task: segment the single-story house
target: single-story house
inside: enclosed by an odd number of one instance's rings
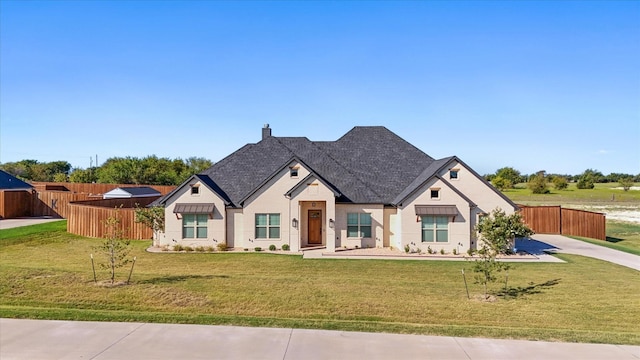
[[[131,198],[157,197],[161,196],[160,192],[150,187],[141,186],[143,187],[119,187],[109,191],[103,194],[103,199]]]
[[[193,176],[154,203],[165,208],[165,231],[158,236],[155,245],[213,246],[224,241],[229,247],[248,248],[290,245],[291,252],[311,247],[325,247],[327,252],[341,248],[391,247],[452,252],[462,252],[478,246],[474,227],[482,216],[499,207],[509,214],[517,210],[517,206],[456,156],[436,160],[384,127],[355,127],[336,141],[312,141],[305,137],[275,137],[268,126],[264,125],[261,141],[244,146],[201,173]]]

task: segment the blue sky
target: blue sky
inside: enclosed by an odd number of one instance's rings
[[[507,165],[529,174],[539,170],[575,175],[588,168],[609,172],[640,173],[640,1],[498,2],[362,2],[70,1],[1,1],[0,8],[0,163],[32,158],[41,161],[65,160],[84,169],[97,154],[100,162],[115,156],[205,157],[217,161],[247,143],[260,141],[260,127],[269,122],[275,136],[305,136],[313,140],[336,140],[355,125],[383,125],[435,158],[456,155],[482,174]]]

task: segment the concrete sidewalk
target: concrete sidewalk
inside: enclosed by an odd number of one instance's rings
[[[58,321],[9,319],[0,319],[0,359],[95,359],[99,360],[116,359],[276,359],[448,359],[456,360],[503,359],[601,359],[640,360],[640,346],[565,343],[412,335],[276,328],[260,328],[225,326]]]

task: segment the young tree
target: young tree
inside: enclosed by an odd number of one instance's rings
[[[165,224],[165,215],[164,208],[159,206],[155,206],[146,208],[143,208],[136,206],[135,213],[135,222],[140,223],[152,229],[154,241],[154,245],[156,245],[155,242],[158,238],[158,232],[164,232]]]
[[[475,277],[475,282],[484,285],[484,295],[486,300],[488,292],[488,284],[496,281],[496,273],[510,268],[506,263],[497,261],[497,255],[511,253],[515,242],[515,238],[522,237],[528,237],[534,233],[523,221],[520,213],[515,213],[508,216],[502,209],[496,209],[488,216],[484,217],[476,227],[482,245],[478,252],[480,257],[475,262],[473,271],[477,273]]]
[[[111,283],[114,284],[115,280],[115,270],[128,264],[131,260],[128,257],[130,250],[130,241],[123,239],[123,232],[121,229],[121,220],[116,216],[111,216],[103,223],[107,229],[107,236],[102,243],[102,244],[95,248],[104,254],[107,259],[106,263],[100,263],[101,268],[110,270],[111,276]]]

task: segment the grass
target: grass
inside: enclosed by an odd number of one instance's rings
[[[640,224],[612,221],[607,221],[606,228],[606,241],[592,239],[580,237],[570,236],[573,238],[590,243],[606,247],[640,256]]]
[[[506,190],[502,192],[513,201],[519,204],[536,206],[543,205],[560,205],[567,208],[585,208],[590,211],[589,205],[597,207],[595,211],[603,211],[600,209],[608,209],[612,210],[621,209],[627,210],[634,207],[640,210],[640,191],[634,190],[624,191],[615,187],[619,187],[619,183],[596,183],[594,189],[577,189],[576,184],[572,182],[567,190],[551,190],[551,194],[532,194],[530,190],[526,188],[526,184],[519,184],[516,189]],[[570,237],[583,241],[630,253],[636,255],[640,255],[640,224],[613,220],[607,220],[606,229],[606,241],[573,236]]]
[[[481,286],[473,283],[470,263],[439,261],[338,260],[304,260],[299,256],[247,253],[199,253],[181,254],[144,252],[149,242],[134,242],[132,254],[138,258],[130,285],[112,287],[96,286],[93,282],[89,253],[102,262],[92,247],[101,241],[66,234],[64,221],[15,230],[0,230],[0,317],[85,320],[160,322],[333,329],[343,330],[528,339],[556,341],[640,344],[640,283],[637,271],[593,259],[559,254],[567,263],[516,264],[509,272],[508,292],[498,292],[503,285],[493,284],[497,302],[467,300],[460,269],[465,268],[472,296],[482,293]],[[119,270],[118,279],[126,280],[129,268]],[[107,280],[107,272],[99,269],[98,279]]]
[[[620,185],[617,183],[596,183],[594,189],[577,189],[576,184],[572,182],[566,190],[556,190],[550,187],[550,194],[532,194],[525,184],[518,184],[515,189],[504,190],[503,193],[516,203],[526,205],[558,205],[567,206],[568,204],[593,205],[631,205],[640,203],[640,191],[635,190],[625,191],[615,188]]]

